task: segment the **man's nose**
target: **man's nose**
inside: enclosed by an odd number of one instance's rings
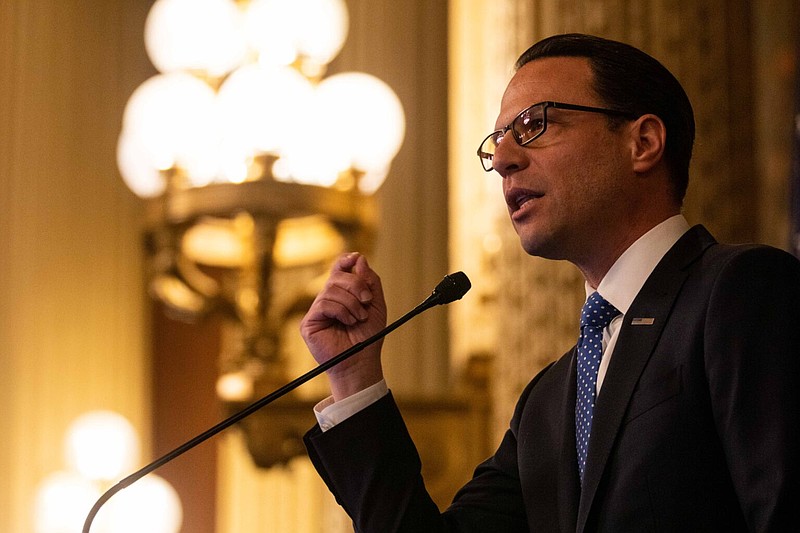
[[[527,150],[518,144],[509,131],[502,139],[495,149],[492,165],[496,172],[505,178],[527,166]]]

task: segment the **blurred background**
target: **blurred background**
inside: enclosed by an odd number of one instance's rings
[[[419,446],[429,487],[441,507],[499,441],[520,391],[537,370],[574,344],[584,285],[573,266],[525,257],[506,218],[498,176],[484,173],[473,152],[492,126],[516,57],[534,41],[555,33],[579,31],[631,42],[660,59],[682,82],[694,104],[698,133],[685,214],[690,223],[704,223],[721,241],[760,241],[788,250],[797,246],[792,199],[800,8],[795,0],[450,0],[308,2],[299,16],[286,7],[294,2],[198,0],[191,16],[169,3],[155,23],[147,0],[4,0],[0,5],[0,425],[0,530],[12,532],[78,531],[95,493],[313,366],[296,328],[334,254],[351,249],[365,250],[384,281],[391,320],[423,300],[446,272],[464,270],[474,287],[459,303],[429,311],[386,339],[385,370]],[[333,532],[353,530],[308,463],[298,439],[313,422],[310,407],[326,393],[321,378],[157,471],[160,482],[124,516],[165,513],[164,530],[192,533]],[[241,13],[260,5],[268,13],[245,48],[204,65],[157,51],[191,41],[190,51],[220,52],[221,1]],[[290,37],[266,38],[296,28],[316,36],[331,34],[328,52],[306,46],[275,62],[300,85],[280,86],[277,76],[251,79],[252,101],[232,88],[237,69],[261,61]],[[193,100],[182,96],[159,107],[141,96],[145,82],[178,75],[200,98],[244,104],[233,111],[244,123],[203,122]],[[155,150],[192,133],[229,131],[234,133],[158,159],[141,145],[156,138]],[[206,155],[232,138],[238,160],[203,170],[184,153]],[[367,84],[339,91],[358,100],[294,100],[300,95],[331,93],[348,72]],[[79,446],[95,467],[107,453],[130,449],[115,470],[92,474],[81,468]],[[68,478],[87,489],[71,501],[48,483]],[[75,423],[97,410],[111,416],[89,419],[95,431],[80,441]],[[281,128],[252,142],[240,132],[275,121]],[[195,42],[179,28],[203,12],[208,15]],[[124,513],[120,504],[98,523],[96,531],[119,531],[110,513]],[[338,163],[325,171],[303,165],[311,161]],[[128,139],[143,122],[143,142]],[[377,89],[377,107],[372,107],[367,85]],[[145,100],[144,111],[129,111],[136,99]],[[275,139],[295,139],[286,146],[268,144]]]

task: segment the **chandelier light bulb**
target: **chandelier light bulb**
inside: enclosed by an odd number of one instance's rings
[[[109,524],[109,531],[116,533],[179,533],[182,521],[182,509],[179,497],[174,488],[162,478],[154,474],[149,474],[116,495],[109,502],[107,511]]]
[[[143,153],[147,163],[155,169],[166,170],[176,166],[185,169],[195,185],[207,184],[216,174],[218,163],[215,157],[219,150],[219,118],[215,93],[209,85],[199,79],[184,73],[158,74],[147,80],[134,91],[125,108],[123,122],[125,133],[134,137],[130,142]]]
[[[216,385],[216,390],[218,397],[224,401],[235,402],[244,402],[252,398],[254,391],[253,378],[245,371],[227,372],[218,378]]]
[[[241,267],[245,261],[247,242],[236,228],[235,223],[228,219],[213,218],[209,217],[187,229],[182,238],[181,249],[184,255],[193,262],[200,264],[218,267],[231,268]]]
[[[42,481],[37,490],[34,506],[34,533],[72,533],[80,530],[86,516],[94,503],[101,496],[101,491],[89,480],[76,473],[60,471],[50,475]]]
[[[139,443],[135,430],[129,421],[119,414],[109,411],[94,411],[81,416],[70,425],[66,438],[66,448],[68,464],[88,480],[111,480],[119,478],[125,472],[131,470],[139,458]]]
[[[232,0],[156,0],[146,19],[144,40],[147,53],[155,67],[162,73],[181,71],[193,72],[210,77],[221,77],[235,68],[244,60],[247,48],[242,29],[242,13]]]
[[[262,63],[278,65],[289,65],[300,57],[319,65],[327,65],[340,51],[345,41],[348,29],[348,14],[344,0],[254,0],[246,7],[244,24],[247,42],[256,50]]]
[[[244,29],[246,41],[252,49],[257,51],[260,63],[270,65],[290,65],[297,59],[298,51],[295,36],[296,28],[302,21],[302,13],[297,11],[297,5],[302,2],[290,2],[271,0],[254,0],[247,5],[244,14]]]
[[[160,195],[166,190],[166,183],[158,168],[150,162],[146,149],[135,136],[132,135],[124,128],[119,137],[117,147],[117,164],[122,178],[126,185],[138,196],[144,198],[152,198]]]
[[[251,157],[260,153],[281,153],[287,138],[299,134],[298,129],[302,127],[301,118],[305,109],[309,106],[313,89],[309,81],[294,69],[288,67],[268,66],[255,64],[242,67],[233,72],[220,88],[218,95],[219,111],[222,118],[225,146],[240,146],[246,154]]]
[[[350,159],[347,152],[342,150],[343,140],[338,137],[343,134],[339,128],[340,124],[333,120],[322,110],[315,112],[316,107],[309,110],[306,127],[312,124],[319,123],[323,132],[327,131],[332,133],[323,134],[324,142],[314,143],[307,142],[309,137],[295,136],[288,139],[281,158],[277,160],[273,166],[273,174],[276,180],[325,187],[330,187],[336,184],[340,174],[348,169]],[[313,132],[313,127],[308,130]]]
[[[325,113],[327,122],[336,125],[338,133],[331,141],[340,145],[336,149],[348,154],[350,166],[374,177],[368,187],[373,191],[379,187],[388,170],[390,163],[401,147],[405,131],[405,118],[403,108],[399,99],[389,86],[377,78],[365,73],[350,72],[333,75],[319,83],[316,106],[320,113]]]
[[[339,53],[346,39],[349,23],[347,9],[344,0],[306,0],[296,4],[304,4],[303,9],[306,16],[305,24],[300,26],[301,31],[298,38],[298,49],[301,55],[307,57],[315,63],[326,65]]]

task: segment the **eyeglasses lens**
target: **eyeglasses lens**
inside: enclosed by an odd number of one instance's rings
[[[514,120],[510,126],[513,136],[518,144],[522,145],[526,144],[541,134],[545,127],[544,107],[541,105],[535,105],[521,112]],[[491,134],[484,140],[479,149],[479,155],[483,166],[486,171],[492,170],[493,166],[492,162],[497,147],[508,131],[500,130]]]
[[[520,145],[524,145],[536,137],[543,131],[545,126],[544,111],[543,106],[537,105],[523,111],[513,122],[512,126],[516,139]]]

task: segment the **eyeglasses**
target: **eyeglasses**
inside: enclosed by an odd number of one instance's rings
[[[489,134],[481,143],[477,151],[482,165],[486,172],[493,170],[493,158],[497,147],[509,131],[516,142],[521,146],[525,146],[543,134],[547,129],[547,108],[552,108],[597,113],[613,116],[625,117],[632,120],[637,117],[632,113],[623,111],[550,101],[545,101],[534,104],[523,110],[506,126]]]

